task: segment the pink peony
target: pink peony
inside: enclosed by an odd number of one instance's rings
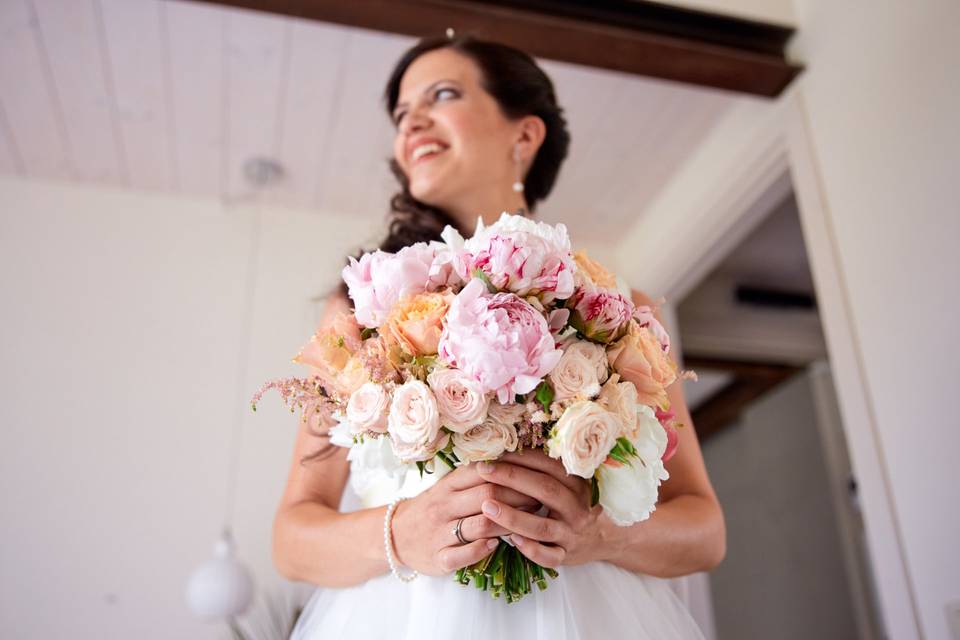
[[[428,291],[435,291],[460,280],[453,269],[449,248],[438,242],[421,242],[404,248],[395,254],[380,251],[364,254],[359,261],[351,257],[350,264],[342,269],[342,276],[348,287],[348,293],[354,304],[356,317],[359,323],[370,328],[377,328],[385,321],[393,306],[400,300]]]
[[[505,405],[514,402],[514,395],[531,392],[557,364],[562,356],[562,351],[557,349],[544,316],[526,301],[511,293],[488,295],[483,280],[474,279],[458,294],[451,304],[439,344],[439,356],[451,366],[462,370],[480,383],[483,392],[495,391],[500,402]]]
[[[588,339],[606,344],[616,340],[624,334],[634,309],[633,303],[616,290],[605,290],[586,286],[578,289],[567,305],[573,308],[569,323]]]
[[[653,307],[644,305],[635,307],[633,315],[639,326],[648,328],[657,339],[665,353],[668,353],[670,349],[670,340],[669,335],[663,326],[655,316]]]
[[[478,218],[477,229],[472,238],[465,241],[456,231],[447,226],[442,236],[453,251],[453,263],[460,277],[467,281],[479,268],[498,290],[512,292],[522,297],[537,295],[545,304],[557,299],[565,299],[573,294],[575,266],[572,255],[569,237],[564,224],[551,225],[504,212],[499,221],[490,227],[485,227],[482,220]]]

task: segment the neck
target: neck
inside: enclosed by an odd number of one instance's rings
[[[490,225],[496,222],[504,211],[514,214],[522,209],[524,213],[529,211],[524,195],[510,189],[497,193],[476,193],[465,199],[466,204],[449,206],[445,209],[456,220],[468,237],[474,233],[478,217],[482,218],[485,225]]]

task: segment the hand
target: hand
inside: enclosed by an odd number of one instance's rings
[[[599,505],[591,507],[591,488],[589,482],[577,476],[567,474],[561,462],[549,457],[540,449],[506,454],[495,463],[478,463],[478,475],[485,480],[535,498],[549,508],[549,515],[543,516],[527,513],[494,498],[483,501],[482,510],[492,521],[512,532],[511,539],[524,556],[544,567],[580,564],[602,558],[604,552],[600,524],[602,509]]]
[[[392,528],[395,550],[398,562],[427,575],[444,575],[474,563],[489,555],[499,542],[498,537],[511,532],[481,514],[481,505],[485,500],[507,505],[512,509],[532,509],[539,506],[536,500],[511,488],[490,483],[480,477],[474,464],[461,466],[447,474],[428,490],[399,504],[393,518]],[[462,535],[470,543],[463,546],[452,533],[460,517],[464,518],[461,528]]]

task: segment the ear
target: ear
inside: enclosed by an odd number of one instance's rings
[[[521,161],[525,164],[531,163],[546,136],[546,126],[543,120],[539,116],[533,115],[527,115],[519,120],[517,134],[515,140],[515,144],[520,144],[520,149]]]

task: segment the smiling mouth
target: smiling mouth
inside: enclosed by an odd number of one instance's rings
[[[413,154],[411,156],[411,165],[415,165],[442,154],[448,148],[435,143],[429,143],[421,146],[414,150]]]

